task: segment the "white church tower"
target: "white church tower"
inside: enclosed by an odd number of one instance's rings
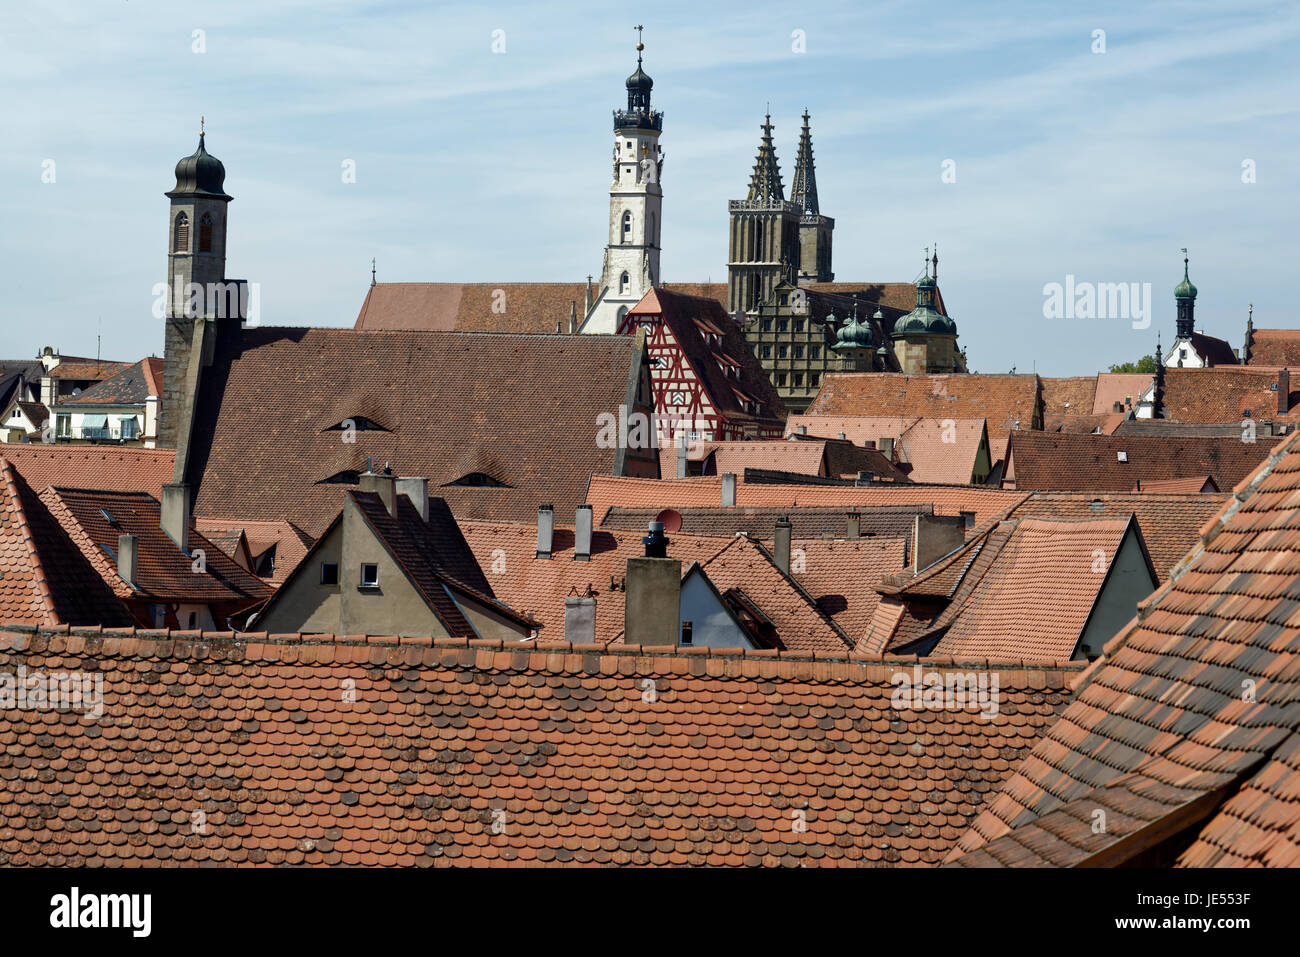
[[[662,113],[651,110],[652,79],[641,69],[643,44],[639,41],[637,69],[627,80],[627,109],[614,111],[613,181],[610,190],[609,234],[598,293],[581,326],[582,333],[617,333],[621,318],[660,280],[660,238],[662,195],[660,179],[664,157],[657,141],[662,130]]]

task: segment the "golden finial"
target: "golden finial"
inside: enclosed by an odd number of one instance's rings
[[[638,33],[638,42],[636,48],[639,53],[644,50],[644,46],[641,35],[643,28],[642,24],[635,27]]]

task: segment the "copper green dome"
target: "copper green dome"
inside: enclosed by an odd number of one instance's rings
[[[836,343],[831,347],[835,350],[864,349],[874,349],[876,345],[873,332],[869,323],[859,323],[856,313],[845,322],[836,333]],[[831,315],[827,318],[832,322],[835,316]]]
[[[955,322],[935,308],[937,284],[934,278],[927,274],[916,283],[917,293],[917,305],[911,312],[896,321],[892,334],[895,338],[906,335],[956,335]]]
[[[1191,283],[1188,277],[1188,261],[1186,257],[1184,261],[1185,265],[1184,278],[1175,288],[1174,293],[1176,299],[1190,299],[1194,300],[1197,296],[1197,289],[1195,285]]]

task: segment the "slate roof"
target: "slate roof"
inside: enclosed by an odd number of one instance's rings
[[[584,319],[587,283],[464,283],[410,282],[406,283],[380,283],[369,286],[354,328],[367,331],[448,331],[554,334],[560,322],[562,332],[568,332],[570,315],[575,303],[579,324]],[[593,297],[600,291],[593,285],[590,290]]]
[[[1279,417],[1278,392],[1279,377],[1277,369],[1251,365],[1220,367],[1202,369],[1174,368],[1166,369],[1163,399],[1163,417],[1178,422],[1240,422],[1248,411],[1253,419],[1273,419]],[[1289,388],[1286,407],[1289,412],[1300,400],[1300,392]]]
[[[1249,349],[1248,366],[1256,366],[1287,367],[1291,369],[1300,369],[1300,329],[1266,329],[1254,328],[1251,333],[1251,343]]]
[[[977,710],[893,709],[893,673],[912,673],[913,660],[823,659],[783,652],[681,652],[530,642],[241,636],[174,632],[56,633],[11,630],[0,643],[0,667],[103,672],[105,718],[92,722],[50,710],[0,710],[0,789],[6,812],[0,839],[0,866],[281,865],[424,866],[537,864],[754,866],[923,865],[941,860],[990,791],[995,791],[1065,704],[1076,666],[1031,669],[997,666],[1001,707],[987,718]],[[941,676],[970,668],[937,662],[927,665]],[[193,832],[194,811],[204,812],[205,830]],[[345,701],[338,688],[355,687],[356,701]]]
[[[780,430],[787,413],[780,397],[738,326],[722,305],[710,298],[690,296],[661,288],[649,290],[624,318],[622,328],[629,329],[637,317],[659,316],[667,326],[711,404],[724,419],[737,425],[752,424],[758,428]],[[708,343],[695,323],[697,319],[722,332],[720,345]],[[746,412],[736,394],[737,389],[759,404],[757,415]],[[718,362],[719,355],[739,366],[739,378],[729,378]]]
[[[423,332],[358,332],[354,330],[262,327],[243,330],[244,347],[219,356],[201,391],[191,455],[192,474],[201,476],[193,506],[197,516],[237,522],[289,520],[314,538],[336,516],[343,500],[339,484],[320,484],[341,473],[364,471],[368,455],[376,467],[389,462],[397,474],[424,476],[460,517],[531,518],[539,504],[553,504],[560,510],[577,507],[591,472],[613,473],[619,449],[600,447],[598,417],[627,404],[642,354],[635,338],[624,336],[532,336]],[[337,426],[360,417],[376,422],[381,429],[357,431],[351,444]],[[505,487],[448,486],[474,473],[486,474]]]
[[[129,367],[131,363],[110,361],[99,361],[91,359],[78,359],[70,357],[64,357],[61,362],[46,373],[51,379],[90,380],[102,380],[113,376]]]
[[[1300,618],[1296,610],[1300,580],[1300,450],[1294,435],[1278,448],[1203,531],[1202,538],[1163,588],[1146,601],[1080,680],[1074,701],[963,837],[949,858],[962,865],[1115,865],[1139,859],[1149,865],[1174,858],[1182,865],[1297,865],[1299,814],[1291,773],[1300,723]],[[1105,812],[1106,828],[1093,828],[1097,809]]]
[[[26,481],[5,458],[0,458],[0,618],[7,622],[37,625],[62,624],[124,626],[133,624],[133,618],[75,546]]]
[[[59,399],[59,406],[81,405],[102,406],[144,405],[149,396],[162,396],[163,362],[162,358],[148,358],[125,368],[94,384],[77,395]]]
[[[50,487],[41,494],[41,501],[98,574],[119,598],[166,602],[230,603],[245,607],[268,598],[272,589],[238,564],[194,529],[190,532],[190,551],[187,556],[160,528],[161,510],[158,501],[146,493]],[[124,581],[117,573],[118,537],[123,533],[137,536],[137,579],[131,583]],[[195,572],[193,564],[200,549],[204,554],[205,571]]]
[[[958,516],[964,511],[974,512],[977,525],[1022,499],[1026,493],[983,487],[959,487],[898,484],[882,485],[785,485],[745,482],[739,476],[736,483],[736,507],[793,507],[814,506],[842,508],[874,506],[932,505],[936,515]],[[593,505],[595,523],[599,525],[610,508],[616,505],[631,508],[655,508],[721,507],[721,478],[717,476],[694,477],[682,480],[661,480],[600,475],[593,475],[587,491],[587,503]]]
[[[1018,490],[1072,490],[1131,491],[1138,482],[1212,476],[1219,489],[1231,489],[1251,473],[1268,454],[1275,440],[1265,436],[1252,443],[1242,442],[1240,437],[1168,437],[1081,435],[1022,432],[1011,436],[1009,460],[1004,482]],[[1118,460],[1122,452],[1127,461]]]
[[[93,446],[33,444],[5,444],[3,454],[38,494],[51,484],[73,487],[145,492],[160,499],[162,485],[171,482],[174,468],[175,451],[171,450]]]
[[[970,484],[973,475],[981,442],[986,440],[986,427],[984,418],[934,418],[891,416],[821,415],[792,415],[787,419],[786,432],[796,434],[800,426],[806,427],[808,436],[837,436],[842,433],[852,442],[878,444],[881,438],[895,438],[894,457],[901,470],[915,483]],[[1003,451],[990,449],[990,466]]]
[[[932,653],[947,657],[1056,661],[1072,659],[1131,521],[1118,519],[1054,522],[1026,519],[1009,523],[1008,533],[985,548],[976,564],[949,605],[933,624],[930,631],[944,630]]]
[[[1041,405],[1040,380],[1036,375],[985,375],[981,374],[911,375],[896,373],[838,373],[825,376],[820,391],[807,410],[808,414],[924,417],[929,418],[982,418],[986,420],[995,460],[1001,457],[1002,443],[1008,433],[1016,429],[1027,430],[1041,424]]]

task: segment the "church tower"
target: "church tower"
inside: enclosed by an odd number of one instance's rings
[[[737,310],[752,311],[769,298],[774,287],[782,281],[794,282],[799,260],[799,232],[800,212],[796,204],[785,200],[780,172],[772,139],[772,127],[769,114],[761,128],[763,132],[746,199],[729,201],[730,223],[728,277],[728,310],[734,314]]]
[[[196,323],[225,309],[229,303],[224,294],[228,203],[234,198],[224,192],[225,166],[205,149],[205,133],[201,130],[198,149],[175,164],[175,187],[165,194],[170,200],[168,227],[168,286],[165,325],[164,391],[160,408],[159,446],[175,449],[178,439],[177,430],[184,398]],[[235,308],[239,309],[237,292]]]
[[[660,239],[662,194],[660,179],[664,157],[658,143],[664,114],[651,109],[652,79],[642,70],[643,43],[637,42],[637,69],[626,81],[627,109],[614,111],[613,181],[610,188],[609,231],[601,277],[600,292],[583,324],[582,331],[593,333],[615,333],[624,315],[660,280]]]
[[[831,243],[834,219],[820,215],[809,122],[810,116],[805,108],[795,168],[791,199],[800,212],[798,283],[829,282],[833,280]]]

